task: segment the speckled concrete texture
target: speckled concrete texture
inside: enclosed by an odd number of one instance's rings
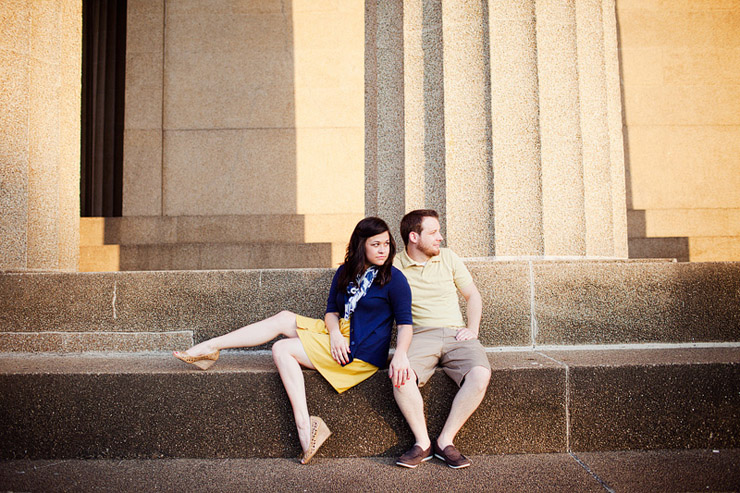
[[[366,123],[371,131],[366,131],[366,150],[370,150],[365,159],[365,212],[369,215],[376,215],[384,218],[391,228],[395,237],[399,239],[398,226],[405,212],[404,189],[404,118],[402,109],[404,99],[403,2],[399,0],[390,0],[381,2],[366,2],[366,31],[373,30],[366,37],[365,65],[370,72],[366,77]],[[368,124],[368,118],[373,120]]]
[[[614,256],[613,214],[611,184],[610,137],[609,139],[605,52],[602,0],[586,0],[576,2],[576,30],[578,50],[578,76],[581,132],[583,141],[582,155],[583,165],[586,252],[590,255],[599,256]]]
[[[578,58],[577,47],[575,1],[546,0],[536,3],[536,19],[539,95],[539,115],[541,147],[544,249],[546,255],[586,255],[583,170],[577,62]]]
[[[601,261],[564,262],[560,261],[512,262],[472,260],[466,262],[483,297],[481,339],[486,346],[511,346],[648,343],[739,342],[740,320],[736,309],[740,276],[736,263],[680,264],[671,262]],[[322,317],[333,269],[266,270],[125,272],[72,274],[54,273],[3,273],[0,277],[0,330],[10,332],[64,331],[79,332],[161,332],[171,330],[194,330],[197,340],[223,333],[287,309],[312,317]]]
[[[79,143],[81,2],[74,1],[63,4],[50,2],[12,3],[3,7],[0,41],[3,61],[1,106],[3,143],[0,157],[3,161],[1,205],[7,212],[0,221],[3,244],[0,250],[0,268],[76,270],[79,244],[77,218],[79,214]]]
[[[127,5],[125,116],[124,121],[124,136],[123,215],[162,215],[162,168],[163,134],[162,130],[164,59],[164,0],[131,0]]]
[[[491,150],[490,91],[486,19],[483,3],[465,3],[443,0],[442,7],[444,95],[446,207],[446,243],[462,256],[484,256],[493,254],[494,225],[493,220],[493,175]]]
[[[400,490],[409,492],[452,491],[493,492],[528,491],[559,492],[604,492],[606,487],[616,491],[735,491],[740,483],[739,468],[740,450],[675,450],[585,453],[575,457],[568,454],[546,454],[469,456],[474,466],[464,470],[452,470],[435,459],[412,472],[395,466],[395,458],[371,458],[317,459],[313,466],[306,468],[293,459],[220,459],[130,460],[8,461],[0,464],[0,484],[15,491],[140,491],[155,490],[165,485],[173,490],[187,490],[196,485],[199,490],[210,492],[267,490],[281,492],[308,491],[362,491],[383,492]]]
[[[740,294],[740,271],[735,263],[684,264],[678,263],[602,263],[590,264],[568,263],[534,263],[534,299],[538,344],[588,344],[668,342],[740,341],[740,315],[737,310]]]
[[[163,332],[97,332],[0,332],[0,352],[18,352],[39,353],[43,352],[56,353],[105,352],[109,351],[119,352],[165,351],[178,347],[188,347],[194,344],[192,331]]]
[[[489,262],[469,262],[467,265],[484,300],[482,320],[479,335],[481,342],[486,346],[526,346],[532,344],[531,335],[531,307],[529,277],[529,267],[523,263],[509,263],[493,265]]]
[[[570,448],[574,451],[580,451],[697,448],[695,449],[737,448],[740,444],[740,397],[737,392],[740,381],[740,349],[697,349],[677,357],[692,358],[690,363],[682,363],[674,357],[675,351],[632,351],[628,355],[610,352],[569,354],[565,358],[553,352],[552,357],[567,364],[569,369]]]
[[[226,352],[209,372],[194,370],[168,354],[59,357],[23,356],[16,357],[0,356],[0,404],[7,424],[0,432],[3,443],[2,458],[45,458],[294,457],[300,452],[287,396],[269,355],[252,355],[242,352]],[[563,452],[565,447],[563,394],[565,371],[535,352],[490,356],[494,374],[486,398],[458,436],[457,445],[468,454]],[[333,434],[319,452],[319,457],[390,456],[401,454],[414,440],[395,403],[385,370],[342,394],[337,394],[317,372],[305,371],[310,413],[324,417]],[[430,433],[438,434],[454,396],[455,384],[439,370],[423,389]]]
[[[544,255],[541,168],[538,113],[539,109],[535,21],[535,1],[531,0],[524,2],[488,2],[491,76],[491,104],[494,188],[495,250],[496,255]]]

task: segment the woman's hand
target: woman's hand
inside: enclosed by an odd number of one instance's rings
[[[339,327],[340,325],[339,314],[335,312],[327,312],[325,315],[325,323],[330,336],[330,355],[335,361],[341,365],[347,364],[349,361],[349,356],[350,350],[346,340],[342,334]]]
[[[411,377],[412,372],[406,352],[397,350],[394,355],[389,366],[389,376],[395,387],[399,387],[405,384]]]

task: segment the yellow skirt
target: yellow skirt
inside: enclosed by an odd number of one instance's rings
[[[370,377],[378,370],[376,366],[355,358],[349,364],[342,366],[331,357],[330,350],[330,336],[324,321],[297,315],[296,320],[298,330],[297,332],[305,351],[312,363],[321,374],[335,389],[339,394]],[[340,330],[349,345],[350,325],[346,319],[340,319]]]

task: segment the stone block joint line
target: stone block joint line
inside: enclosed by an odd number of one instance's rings
[[[552,361],[561,366],[565,369],[565,417],[566,439],[566,449],[569,454],[571,452],[570,443],[570,437],[571,433],[570,424],[570,389],[569,380],[570,382],[569,366],[565,363],[554,358],[544,353],[537,351],[538,354]]]
[[[530,328],[531,344],[533,349],[536,348],[536,341],[538,329],[536,316],[535,309],[535,290],[534,281],[533,262],[528,260],[529,272],[530,298]]]

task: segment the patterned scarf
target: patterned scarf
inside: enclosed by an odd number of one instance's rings
[[[347,293],[349,298],[345,304],[344,314],[344,318],[348,320],[356,308],[358,302],[367,292],[377,275],[378,271],[377,267],[373,265],[368,268],[363,274],[360,274],[355,282],[350,282],[347,289]]]

